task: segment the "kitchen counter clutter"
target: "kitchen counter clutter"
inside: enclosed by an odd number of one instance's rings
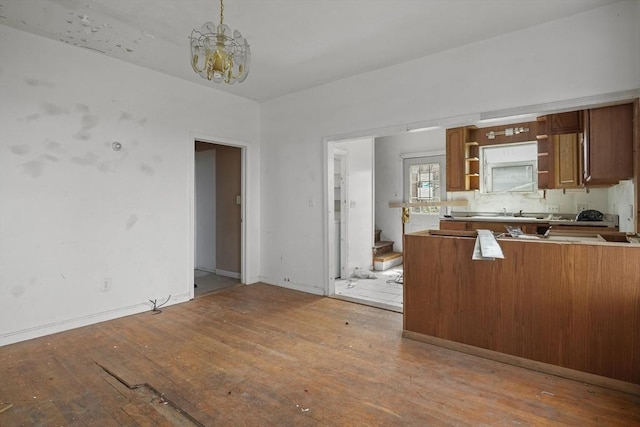
[[[591,220],[577,220],[578,214],[558,213],[523,213],[522,211],[511,213],[505,212],[501,213],[491,212],[454,212],[444,218],[455,221],[468,221],[470,220],[484,222],[484,221],[517,222],[548,223],[552,225],[596,226],[603,227],[617,227],[619,223],[619,219],[618,215],[608,214],[604,214],[602,220],[597,221]]]
[[[604,214],[602,220],[596,221],[577,220],[577,214],[549,213],[525,213],[519,212],[515,213],[477,212],[453,212],[440,220],[440,230],[467,230],[488,229],[495,232],[504,232],[506,226],[519,226],[526,234],[543,234],[550,228],[569,230],[597,230],[618,231],[619,219],[618,215]]]
[[[476,232],[464,230],[426,231],[404,235],[404,337],[410,338],[545,372],[640,395],[640,258],[640,245],[637,235],[602,231],[598,233],[574,231],[556,232],[552,230],[546,237],[541,236],[525,239],[511,237],[497,238],[505,259],[485,260],[472,260]]]

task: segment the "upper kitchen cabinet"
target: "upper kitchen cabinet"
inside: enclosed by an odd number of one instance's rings
[[[585,117],[587,122],[585,127],[587,131],[586,143],[584,145],[584,185],[605,185],[616,184],[621,180],[634,178],[633,157],[633,117],[634,111],[633,104],[623,104],[606,107],[589,109]]]
[[[476,138],[477,128],[474,126],[447,129],[446,134],[446,175],[447,181],[446,186],[447,191],[454,191],[479,190],[479,147]]]
[[[583,132],[582,111],[573,111],[564,113],[550,114],[547,117],[547,132],[549,135],[566,134],[579,133]]]
[[[537,118],[538,128],[537,140],[538,144],[538,189],[569,188],[581,186],[582,182],[582,142],[584,129],[583,118],[584,110],[552,114]]]
[[[554,150],[555,169],[554,170],[554,188],[572,188],[580,186],[582,184],[581,145],[582,133],[571,133],[567,134],[552,135],[551,137]]]

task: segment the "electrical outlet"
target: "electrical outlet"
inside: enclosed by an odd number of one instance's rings
[[[102,284],[101,283],[100,291],[103,292],[107,292],[111,290],[111,278],[105,278]]]
[[[586,204],[577,204],[577,212],[579,213],[583,211],[588,209],[588,205]]]
[[[559,213],[559,205],[557,204],[547,204],[547,212],[552,213]]]

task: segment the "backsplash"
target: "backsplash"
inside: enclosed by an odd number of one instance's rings
[[[489,212],[517,212],[521,210],[525,212],[535,213],[554,212],[569,214],[575,214],[584,209],[594,209],[606,213],[619,215],[620,231],[633,232],[634,228],[633,208],[634,204],[634,186],[632,181],[622,181],[617,185],[607,188],[590,188],[588,192],[584,189],[569,189],[565,191],[556,189],[530,193],[486,194],[475,191],[454,192],[448,193],[448,200],[459,200],[466,199],[469,203],[468,207],[448,207],[448,213],[452,211]]]

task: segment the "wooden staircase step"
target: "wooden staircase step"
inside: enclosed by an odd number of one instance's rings
[[[373,247],[373,251],[374,255],[378,255],[386,253],[394,251],[393,250],[393,246],[394,242],[390,241],[376,241]]]
[[[403,254],[398,252],[390,252],[374,256],[374,271],[383,271],[403,263]]]
[[[399,252],[390,252],[378,255],[374,256],[374,261],[385,262],[383,261],[388,261],[393,259],[398,258],[403,256],[403,254]]]

